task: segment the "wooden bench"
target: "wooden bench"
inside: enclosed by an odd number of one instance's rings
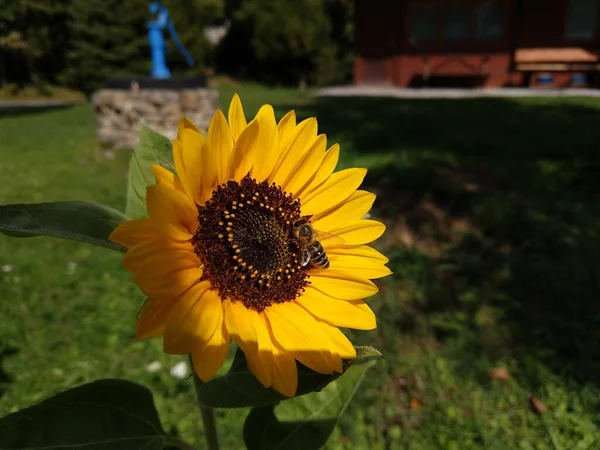
[[[600,57],[598,53],[579,47],[573,47],[569,48],[538,48],[518,49],[515,53],[515,69],[518,71],[538,71],[561,72],[590,71],[595,71],[600,70]]]

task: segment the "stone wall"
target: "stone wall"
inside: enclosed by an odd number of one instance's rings
[[[95,93],[92,100],[95,108],[97,127],[97,137],[101,144],[113,148],[134,148],[137,142],[140,125],[143,121],[153,129],[172,139],[176,137],[178,120],[185,115],[202,130],[207,130],[211,118],[218,107],[218,92],[212,89],[202,88],[190,89],[173,90],[165,89],[133,89],[129,90],[113,89],[103,89]]]

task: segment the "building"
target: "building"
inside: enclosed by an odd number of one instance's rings
[[[354,68],[355,83],[387,83],[404,87],[443,84],[495,87],[549,85],[564,87],[580,83],[599,85],[600,55],[600,0],[355,0],[355,26],[356,54]]]

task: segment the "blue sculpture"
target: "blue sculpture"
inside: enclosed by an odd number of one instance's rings
[[[183,46],[178,37],[168,11],[165,6],[157,2],[152,2],[149,7],[149,12],[154,15],[156,20],[147,22],[149,40],[152,56],[152,62],[151,77],[164,79],[170,78],[171,74],[165,62],[165,52],[166,50],[165,41],[162,30],[166,27],[168,30],[172,40],[186,59],[190,67],[194,65],[194,60],[187,50]]]

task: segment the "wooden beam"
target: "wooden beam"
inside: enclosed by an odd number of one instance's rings
[[[596,71],[600,70],[600,64],[579,64],[557,63],[528,63],[524,64],[516,64],[516,70],[519,71],[584,71]]]

